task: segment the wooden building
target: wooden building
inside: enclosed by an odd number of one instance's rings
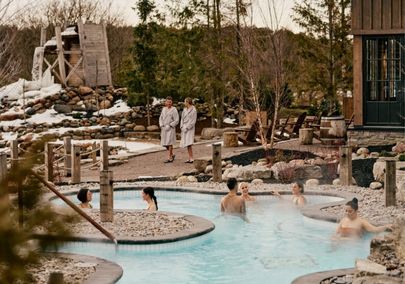
[[[353,49],[354,101],[354,128],[349,130],[349,143],[353,145],[372,144],[387,144],[405,140],[405,0],[352,0],[352,28],[354,51]]]
[[[50,68],[51,72],[63,86],[78,86],[83,85],[92,87],[101,86],[111,86],[112,84],[106,28],[104,24],[84,23],[80,21],[77,25],[69,27],[62,32],[60,27],[55,27],[55,37],[47,41],[45,39],[45,29],[41,34],[41,46],[36,52],[38,60],[34,60],[35,64],[33,70],[41,70],[41,72],[36,72],[36,76],[32,80],[39,80],[42,76],[43,67]]]

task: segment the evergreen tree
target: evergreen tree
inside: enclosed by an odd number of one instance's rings
[[[351,41],[349,37],[350,27],[350,0],[303,0],[296,3],[293,9],[296,14],[294,19],[306,32],[311,41],[303,41],[301,46],[302,54],[307,63],[308,79],[311,87],[316,88],[324,92],[327,101],[334,102],[336,99],[336,94],[338,89],[346,90],[351,88],[352,75],[351,74]]]
[[[154,38],[158,24],[153,19],[153,13],[155,9],[154,1],[148,0],[139,0],[136,5],[136,9],[141,22],[134,29],[134,33],[135,41],[133,50],[135,65],[135,69],[129,73],[132,78],[129,82],[130,91],[135,92],[137,96],[143,96],[147,105],[148,115],[148,125],[150,125],[149,105],[150,101],[150,96],[156,95],[156,78],[157,64],[158,64],[156,51],[154,45]]]

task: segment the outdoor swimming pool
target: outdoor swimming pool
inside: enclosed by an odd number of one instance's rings
[[[348,241],[337,244],[330,240],[335,231],[336,224],[304,218],[290,202],[290,196],[285,196],[283,202],[272,196],[257,196],[257,202],[247,202],[247,215],[250,222],[246,222],[235,216],[219,216],[219,204],[222,196],[180,192],[157,191],[159,210],[163,211],[180,212],[200,216],[211,220],[216,226],[215,230],[201,237],[173,243],[154,245],[120,245],[116,253],[114,245],[95,243],[73,243],[64,247],[61,251],[98,256],[118,263],[123,267],[124,273],[119,283],[273,283],[278,284],[289,283],[298,276],[317,271],[353,267],[356,258],[365,258],[369,253],[370,236],[358,241]],[[141,199],[139,191],[119,191],[114,193],[115,209],[143,209],[147,204]],[[310,203],[322,203],[340,200],[336,197],[316,196],[307,196]],[[99,195],[94,193],[92,203],[97,208]]]

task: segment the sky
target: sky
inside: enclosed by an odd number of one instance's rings
[[[281,15],[281,21],[280,19],[281,26],[294,30],[298,29],[297,25],[292,21],[292,8],[296,0],[275,0],[277,7],[277,13]],[[268,17],[269,13],[267,13],[268,9],[267,4],[267,0],[252,0],[253,6],[253,23],[257,26],[267,26],[266,21],[268,22]],[[114,3],[118,9],[122,10],[129,24],[134,25],[138,24],[138,19],[136,13],[131,7],[135,7],[135,1],[127,0],[114,0]],[[154,0],[158,7],[164,6],[165,0]]]
[[[113,4],[113,8],[122,15],[127,24],[132,25],[136,25],[139,21],[135,11],[132,8],[134,7],[137,0],[99,0],[105,4],[112,2]],[[294,31],[298,30],[297,25],[292,20],[292,8],[296,0],[274,0],[276,4],[277,14],[280,15],[280,26],[287,28]],[[271,26],[268,21],[269,15],[267,3],[272,0],[252,0],[253,5],[252,14],[253,24],[257,26]],[[26,5],[38,5],[38,3],[46,1],[47,0],[12,0],[14,5],[12,10],[17,9],[17,7],[23,7]],[[164,7],[165,0],[155,0],[156,5],[159,7]],[[182,1],[186,0],[179,0]],[[0,1],[1,6],[1,0]]]

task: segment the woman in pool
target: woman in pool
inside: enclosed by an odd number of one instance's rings
[[[240,182],[239,188],[241,192],[241,198],[245,200],[246,201],[254,201],[257,199],[249,194],[248,183],[244,182],[242,182],[241,184]]]
[[[304,186],[303,184],[299,182],[295,182],[292,187],[292,201],[294,205],[300,206],[304,206],[307,202],[307,201],[303,194],[304,192]],[[272,193],[277,196],[281,198],[281,196],[278,191],[273,191]]]
[[[142,197],[148,204],[148,208],[145,210],[150,211],[157,211],[158,209],[157,199],[154,193],[154,189],[151,187],[146,187],[142,189]]]
[[[343,237],[361,237],[364,231],[376,233],[385,231],[386,230],[391,230],[392,226],[391,224],[387,225],[379,226],[375,226],[371,224],[365,219],[358,216],[358,202],[357,198],[353,198],[352,200],[346,203],[345,210],[345,216],[339,223],[337,231],[337,235]]]
[[[92,207],[93,206],[89,203],[92,201],[92,192],[87,188],[81,188],[78,193],[77,196],[78,200],[82,203],[78,205],[80,208],[84,208],[91,209]]]

